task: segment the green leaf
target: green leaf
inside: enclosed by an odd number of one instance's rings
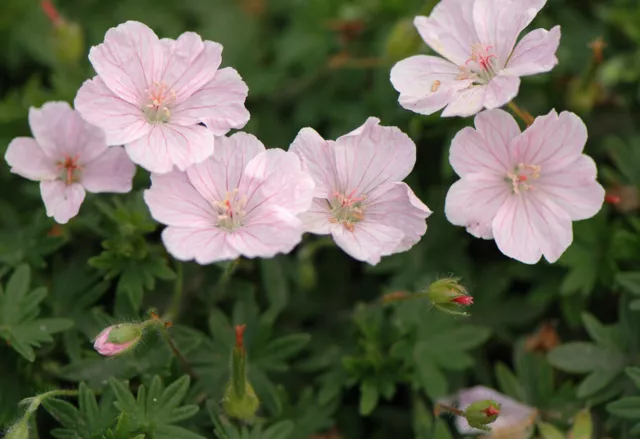
[[[638,272],[621,272],[616,274],[615,279],[616,283],[620,285],[624,289],[629,292],[635,295],[640,295],[640,271]]]
[[[640,397],[626,397],[610,403],[606,407],[607,411],[612,414],[621,418],[626,419],[635,420],[640,419]]]
[[[571,342],[557,347],[548,353],[547,358],[552,365],[564,371],[576,373],[586,373],[597,369],[606,370],[621,370],[624,360],[621,354],[617,350],[600,346],[593,343],[585,342]]]
[[[544,422],[538,422],[538,428],[542,439],[566,439],[564,434],[552,425]]]
[[[577,392],[578,398],[585,398],[594,394],[603,389],[613,381],[619,374],[619,370],[595,370],[582,381],[578,387]]]
[[[593,430],[593,423],[591,415],[589,409],[583,409],[576,415],[574,423],[570,435],[570,439],[591,439]]]
[[[500,362],[498,362],[495,367],[495,373],[498,383],[500,391],[510,397],[518,401],[526,401],[525,391],[521,384],[518,381],[516,377],[506,365]]]
[[[372,383],[368,381],[364,381],[360,386],[360,400],[359,411],[362,416],[367,416],[373,412],[376,407],[378,403],[379,395],[377,387]]]
[[[267,429],[264,432],[260,437],[260,439],[288,439],[294,431],[295,426],[293,422],[289,421],[282,421],[271,426]]]
[[[30,275],[29,266],[23,265],[17,268],[9,280],[5,291],[0,291],[0,338],[4,338],[11,347],[29,361],[35,361],[35,352],[33,348],[52,341],[51,335],[65,330],[73,326],[73,321],[67,319],[49,318],[37,319],[40,312],[39,305],[46,296],[46,288],[39,288],[29,291]]]
[[[636,387],[640,390],[640,367],[627,367],[625,370],[626,375],[631,379]]]
[[[112,378],[109,382],[116,396],[118,408],[129,416],[133,431],[141,431],[150,437],[166,439],[179,437],[186,439],[203,439],[200,435],[173,424],[190,418],[198,412],[198,407],[194,405],[180,406],[189,389],[190,379],[185,375],[172,383],[165,388],[160,377],[156,376],[152,379],[148,394],[145,386],[141,385],[138,389],[136,398],[122,381]]]

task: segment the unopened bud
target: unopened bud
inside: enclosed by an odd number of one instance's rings
[[[224,410],[230,416],[242,420],[249,420],[253,418],[260,404],[259,400],[253,388],[247,379],[246,374],[246,351],[244,347],[244,335],[245,325],[239,325],[235,327],[236,343],[232,353],[231,366],[231,378],[225,390],[223,401],[222,401]]]
[[[16,424],[10,428],[5,437],[5,439],[29,439],[29,435],[27,421],[23,418]]]
[[[487,425],[494,422],[498,417],[500,413],[500,404],[492,400],[480,400],[482,401],[477,401],[469,405],[464,411],[464,415],[471,427],[481,430],[490,431],[490,427]]]
[[[54,49],[58,59],[64,63],[71,64],[75,63],[85,54],[85,47],[84,34],[82,28],[75,22],[62,20],[58,26],[54,26],[53,35],[53,39]]]
[[[134,348],[142,338],[142,324],[124,323],[108,327],[99,333],[94,342],[94,349],[103,356],[113,356],[121,354]]]
[[[426,294],[436,308],[446,313],[457,315],[465,315],[467,314],[459,309],[462,307],[467,307],[473,304],[473,297],[469,295],[464,287],[459,282],[459,278],[448,277],[439,280],[431,284],[427,290]]]

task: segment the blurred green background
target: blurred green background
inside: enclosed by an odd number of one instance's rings
[[[271,147],[287,148],[301,127],[311,126],[328,139],[345,134],[373,116],[408,133],[418,146],[418,162],[408,182],[433,211],[426,237],[409,252],[385,258],[376,268],[357,263],[326,242],[309,236],[296,254],[260,262],[242,261],[235,277],[258,285],[257,303],[253,293],[208,297],[224,268],[185,264],[186,302],[182,338],[196,337],[191,331],[206,331],[207,322],[221,310],[231,313],[231,321],[258,315],[254,308],[279,307],[276,332],[306,332],[312,335],[305,359],[286,373],[274,367],[277,380],[289,390],[291,400],[264,399],[266,417],[294,419],[302,426],[292,437],[306,439],[336,425],[345,438],[414,437],[448,439],[443,423],[436,431],[427,407],[438,397],[477,382],[497,388],[549,414],[548,419],[566,428],[579,407],[595,407],[598,437],[626,438],[640,418],[640,403],[632,414],[606,406],[619,397],[638,395],[624,367],[640,366],[640,199],[640,2],[636,0],[550,0],[529,29],[562,25],[559,64],[550,74],[524,78],[516,103],[534,115],[547,114],[552,108],[577,112],[586,122],[590,136],[586,151],[598,164],[600,182],[607,188],[610,201],[595,218],[574,224],[574,243],[557,264],[529,266],[505,258],[491,241],[477,240],[447,222],[443,212],[444,197],[455,177],[447,159],[451,138],[472,120],[418,115],[400,108],[388,74],[395,61],[428,51],[411,24],[415,15],[428,15],[436,0],[55,0],[63,22],[55,27],[37,0],[0,0],[0,150],[3,154],[12,137],[29,135],[27,109],[50,100],[72,101],[81,82],[94,75],[86,56],[90,47],[101,42],[107,29],[127,20],[143,21],[162,37],[174,38],[186,30],[223,44],[223,65],[235,67],[249,86],[247,105],[252,117],[245,129]],[[0,347],[0,425],[14,418],[16,401],[41,389],[83,379],[99,388],[107,376],[144,376],[155,368],[139,364],[133,373],[113,369],[87,372],[87,340],[112,316],[138,317],[145,306],[163,307],[170,302],[172,283],[153,280],[171,278],[174,270],[160,246],[159,234],[135,191],[113,202],[111,196],[89,198],[77,219],[61,229],[46,218],[36,184],[10,174],[6,164],[0,172],[0,272],[3,276],[23,262],[33,267],[35,280],[52,288],[44,308],[49,315],[74,319],[77,329],[27,367],[9,347]],[[382,294],[400,290],[413,292],[448,274],[460,275],[476,301],[469,319],[446,317],[424,307],[399,306],[391,311],[355,303],[376,301]],[[548,328],[564,342],[592,340],[596,355],[573,345],[546,356],[551,347],[531,348],[531,337],[541,328]],[[73,309],[73,298],[60,290],[71,289],[79,296],[106,275],[111,276],[102,292],[82,310]],[[200,388],[214,387],[224,372],[208,370],[205,360]],[[135,189],[148,188],[148,174],[138,168]],[[146,274],[144,279],[132,279],[134,269]],[[274,384],[264,385],[262,391],[276,393]],[[378,407],[370,418],[360,416]]]

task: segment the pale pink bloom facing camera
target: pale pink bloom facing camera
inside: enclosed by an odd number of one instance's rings
[[[237,133],[232,136],[217,138],[216,152],[214,156],[181,172],[174,171],[168,174],[152,174],[152,187],[145,192],[145,200],[156,220],[169,226],[162,232],[162,239],[168,251],[178,260],[194,260],[201,265],[218,261],[235,259],[241,255],[251,258],[259,257],[268,258],[280,253],[288,253],[300,242],[304,229],[298,215],[310,208],[314,185],[312,178],[303,170],[299,159],[295,154],[278,149],[266,150],[260,141],[250,134]]]
[[[41,109],[31,108],[29,112],[29,122],[34,138],[20,137],[13,140],[10,144],[4,158],[11,167],[11,172],[31,180],[40,181],[40,190],[48,216],[63,224],[76,216],[85,197],[85,191],[97,193],[104,192],[125,193],[131,190],[135,167],[122,147],[107,147],[103,131],[85,121],[65,102],[50,102],[44,104]]]
[[[527,34],[516,44],[519,34],[530,24],[547,0],[442,0],[434,9],[429,17],[419,16],[413,21],[420,35],[431,48],[443,57],[419,55],[401,61],[391,70],[391,83],[400,94],[399,103],[406,109],[423,114],[431,114],[445,107],[442,116],[470,116],[486,108],[490,109],[500,107],[512,100],[518,93],[521,77],[550,71],[558,62],[555,55],[560,39],[559,25],[550,30],[536,29]]]
[[[460,131],[453,140],[450,152],[450,161],[455,171],[461,178],[451,188],[446,197],[445,212],[450,223],[466,227],[469,234],[486,239],[494,239],[499,248],[505,255],[528,264],[537,263],[542,255],[550,262],[555,262],[572,242],[572,221],[590,218],[601,209],[606,191],[596,180],[597,172],[595,162],[582,152],[587,140],[587,129],[579,117],[572,113],[564,112],[559,115],[554,111],[545,116],[538,117],[533,124],[522,133],[512,116],[501,110],[490,110],[478,114],[475,119],[475,129],[468,127]]]
[[[171,171],[174,165],[182,170],[211,156],[214,148],[213,135],[223,135],[233,128],[242,128],[250,118],[244,104],[249,89],[233,68],[220,69],[222,46],[215,42],[203,41],[196,33],[186,32],[176,40],[158,38],[152,30],[142,23],[129,21],[107,31],[103,43],[91,48],[89,58],[98,75],[82,85],[75,99],[75,106],[86,120],[104,129],[110,145],[124,145],[132,160],[149,171],[163,173]]]
[[[301,216],[305,222],[307,231],[318,234],[331,234],[338,246],[354,258],[375,265],[383,256],[406,251],[419,241],[426,231],[426,218],[432,213],[414,194],[407,184],[401,182],[413,169],[416,158],[416,147],[412,140],[397,128],[380,126],[377,118],[369,118],[364,125],[351,133],[332,141],[325,140],[311,128],[302,129],[289,149],[302,157],[305,168],[309,170],[316,184],[313,205],[310,210]]]

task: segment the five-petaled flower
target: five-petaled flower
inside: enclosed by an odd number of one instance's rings
[[[309,232],[319,234],[332,234],[335,241],[343,250],[356,259],[377,265],[382,256],[405,251],[417,243],[426,230],[426,218],[432,213],[414,194],[407,184],[401,182],[410,172],[415,164],[416,148],[412,140],[397,128],[380,126],[377,118],[369,118],[362,127],[334,141],[327,141],[311,128],[302,129],[290,148],[303,159],[303,164],[313,177],[316,184],[313,205],[309,211],[301,215]]]
[[[533,124],[522,133],[513,117],[504,111],[495,109],[479,113],[475,119],[475,129],[469,127],[460,131],[453,140],[450,152],[450,161],[455,171],[461,178],[448,191],[445,206],[446,216],[453,224],[466,227],[469,234],[486,239],[494,238],[500,250],[507,256],[529,264],[537,263],[543,255],[550,262],[555,262],[572,242],[572,221],[590,218],[601,209],[605,194],[603,187],[596,181],[597,172],[595,162],[582,152],[587,139],[587,129],[579,117],[572,113],[562,112],[559,116],[554,110],[545,116],[538,117]]]
[[[85,191],[126,193],[132,189],[132,179],[135,173],[135,166],[121,147],[107,147],[103,131],[85,121],[65,102],[50,102],[43,105],[41,109],[31,108],[29,112],[29,122],[34,138],[20,137],[13,140],[10,144],[4,158],[10,166],[12,172],[34,181],[40,181],[40,190],[46,209],[47,215],[54,218],[59,223],[66,223],[77,214],[85,197]]]
[[[200,264],[233,259],[242,255],[250,258],[259,257],[268,258],[280,253],[288,253],[300,242],[304,229],[298,214],[306,211],[311,205],[314,187],[313,179],[303,170],[299,159],[295,154],[278,149],[266,150],[260,141],[250,134],[237,133],[232,136],[217,138],[216,154],[201,163],[191,166],[184,172],[175,171],[167,174],[152,174],[152,187],[145,191],[144,197],[153,217],[158,221],[169,226],[162,232],[162,239],[168,251],[178,260],[194,260]]]
[[[489,109],[501,107],[517,95],[521,77],[550,71],[558,62],[555,55],[560,39],[559,25],[550,30],[537,29],[525,35],[516,46],[517,37],[530,23],[547,0],[442,0],[434,9],[429,17],[415,17],[415,26],[426,43],[444,58],[424,55],[414,56],[399,62],[391,71],[391,81],[395,89],[400,93],[399,102],[405,108],[421,114],[431,114],[445,107],[442,116],[470,116],[485,108]]]
[[[196,33],[186,32],[176,40],[158,38],[154,32],[142,23],[129,21],[107,31],[103,43],[91,49],[89,58],[98,75],[82,85],[75,99],[75,106],[86,120],[104,129],[108,144],[113,145],[123,144],[132,160],[149,171],[163,173],[170,172],[175,164],[182,171],[192,164],[201,162],[214,153],[214,137],[226,134],[230,129],[243,127],[250,118],[244,104],[249,89],[233,68],[218,69],[221,62],[222,45],[203,40]]]

